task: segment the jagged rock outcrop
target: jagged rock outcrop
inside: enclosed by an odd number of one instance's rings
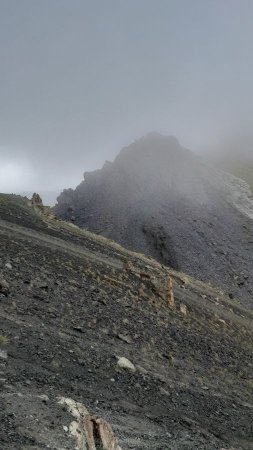
[[[35,193],[34,193],[31,199],[31,204],[33,207],[38,209],[42,211],[44,210],[44,206],[41,198],[39,194]]]
[[[175,138],[162,136],[157,133],[152,133],[122,150],[113,163],[107,164],[100,170],[84,175],[84,181],[74,190],[63,191],[54,209],[57,215],[79,226],[113,239],[131,249],[153,257],[166,265],[219,286],[228,293],[250,304],[253,293],[253,280],[251,255],[253,250],[253,241],[251,237],[253,232],[253,202],[245,183],[212,167],[188,150],[182,147]],[[239,278],[243,278],[243,283],[238,283]]]
[[[170,276],[169,275],[166,284],[165,299],[166,297],[167,302],[170,307],[174,307],[175,305],[172,280]]]
[[[89,413],[85,406],[69,398],[60,398],[59,403],[67,408],[68,411],[72,414],[75,419],[70,425],[69,428],[70,433],[76,438],[77,444],[76,450],[123,450],[118,444],[111,427],[110,424],[103,419],[92,415]]]
[[[52,208],[48,206],[44,206],[41,196],[38,193],[34,193],[30,201],[29,200],[29,204],[33,209],[33,210],[37,212],[38,214],[53,218],[54,216]]]

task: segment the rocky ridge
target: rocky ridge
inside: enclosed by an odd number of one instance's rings
[[[251,191],[245,182],[231,175],[216,169],[188,150],[181,147],[176,139],[153,133],[123,149],[112,163],[107,162],[101,170],[84,174],[84,181],[74,190],[65,190],[60,196],[54,210],[58,216],[79,226],[113,239],[131,250],[141,252],[156,259],[161,263],[219,287],[232,297],[239,297],[248,307],[253,307],[252,237],[253,229],[253,203]]]
[[[0,240],[1,246],[0,271],[1,286],[8,286],[8,290],[0,292],[0,441],[2,450],[85,450],[114,450],[118,446],[123,450],[191,450],[252,449],[253,436],[252,373],[252,313],[237,300],[231,299],[218,289],[161,265],[157,261],[125,249],[113,242],[42,213],[24,198],[0,195]]]

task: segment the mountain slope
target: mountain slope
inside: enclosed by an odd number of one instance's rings
[[[231,157],[227,156],[222,158],[217,158],[216,164],[224,170],[225,170],[244,180],[248,183],[250,187],[252,192],[253,192],[253,160],[249,158],[242,156],[240,158],[236,157]]]
[[[162,136],[154,132],[122,150],[113,163],[108,163],[100,170],[84,174],[84,181],[74,190],[65,190],[58,198],[58,202],[54,209],[57,215],[80,226],[113,239],[130,249],[144,253],[155,258],[162,263],[219,286],[232,296],[240,297],[247,305],[252,305],[253,284],[252,261],[253,204],[248,186],[240,180],[213,168],[189,151],[181,147],[175,138]]]
[[[79,415],[75,411],[85,405],[93,414],[109,421],[122,449],[173,450],[191,449],[210,450],[225,448],[252,449],[253,436],[252,373],[252,313],[214,288],[162,266],[156,261],[126,250],[114,243],[43,214],[42,208],[32,208],[26,199],[0,195],[0,242],[1,248],[0,271],[0,369],[1,373],[0,414],[0,446],[2,450],[84,449],[82,427],[77,434],[75,428]],[[121,357],[127,358],[135,367],[123,368]],[[74,409],[75,419],[69,413]],[[96,450],[103,448],[97,444]]]

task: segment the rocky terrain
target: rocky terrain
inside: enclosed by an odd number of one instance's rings
[[[0,450],[142,450],[192,450],[253,449],[253,359],[252,355],[253,315],[238,299],[231,299],[220,290],[167,267],[152,259],[124,249],[114,242],[56,219],[41,205],[39,197],[34,196],[32,202],[20,197],[1,195],[0,200],[0,396]],[[180,265],[175,248],[170,248],[171,258],[175,258],[174,266]],[[152,240],[152,232],[148,229],[143,235]]]
[[[107,162],[101,170],[84,174],[84,180],[75,190],[69,189],[62,192],[54,209],[57,215],[79,226],[113,239],[128,248],[151,256],[163,264],[220,287],[231,297],[238,297],[248,306],[252,308],[253,286],[252,258],[253,246],[253,207],[252,194],[246,182],[214,168],[186,149],[182,148],[174,137],[165,137],[153,132],[121,151],[113,163]]]
[[[225,170],[246,181],[250,187],[253,193],[253,161],[252,157],[241,155],[239,151],[240,157],[236,156],[232,157],[228,155],[218,158],[214,159],[214,163],[219,167]]]

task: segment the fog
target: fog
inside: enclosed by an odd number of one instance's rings
[[[0,0],[0,192],[23,192],[38,191],[53,198],[62,188],[74,186],[80,182],[83,172],[100,167],[106,159],[113,159],[123,146],[152,130],[177,136],[181,143],[199,153],[239,152],[244,150],[250,155],[252,138],[250,121],[253,113],[253,92],[252,88],[253,70],[252,48],[253,36],[253,2],[248,0],[128,0]]]

